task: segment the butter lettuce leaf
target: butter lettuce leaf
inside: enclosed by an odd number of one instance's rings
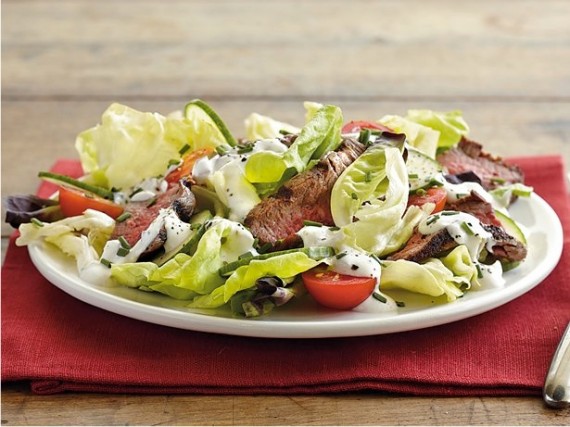
[[[406,260],[388,261],[383,261],[383,265],[380,283],[380,290],[400,289],[435,297],[445,296],[448,301],[454,301],[473,285],[479,286],[477,269],[470,257],[467,248],[461,244],[446,256],[440,259],[432,258],[421,264]]]
[[[458,143],[462,137],[468,135],[469,131],[469,126],[463,118],[461,111],[439,112],[431,110],[424,109],[420,110],[409,110],[406,118],[410,120],[440,132],[437,148],[448,148]]]
[[[180,150],[193,139],[188,120],[174,117],[165,117],[157,113],[142,112],[114,102],[102,115],[101,123],[79,134],[75,143],[87,180],[93,184],[107,188],[125,189],[130,188],[147,178],[159,176],[165,173],[171,160],[180,160]]]
[[[336,181],[331,194],[331,211],[335,225],[341,227],[348,245],[381,256],[385,255],[398,249],[409,239],[415,226],[430,213],[418,208],[409,209],[406,213],[408,197],[408,178],[406,166],[399,148],[381,145],[371,147],[346,169]]]
[[[336,149],[341,142],[342,112],[337,106],[327,105],[318,110],[302,129],[293,144],[283,153],[278,153],[266,151],[253,153],[245,164],[245,175],[249,182],[256,184],[262,184],[263,193],[266,194],[279,188],[284,181],[292,176],[305,170],[312,159],[318,159],[326,152]]]
[[[255,113],[251,113],[245,120],[246,138],[250,141],[254,141],[264,139],[272,139],[281,136],[281,131],[285,131],[293,134],[299,133],[300,129],[290,124],[278,121],[270,117]]]
[[[225,304],[238,292],[253,287],[258,279],[265,277],[277,276],[283,279],[289,279],[316,266],[320,262],[312,259],[302,252],[296,252],[272,257],[263,260],[253,260],[249,264],[236,269],[223,285],[213,290],[210,294],[196,297],[188,307],[195,308],[214,308],[219,307]]]
[[[381,118],[378,122],[393,130],[395,132],[405,134],[408,144],[431,158],[435,158],[440,137],[440,132],[423,125],[415,122],[407,118],[395,115],[388,115]]]

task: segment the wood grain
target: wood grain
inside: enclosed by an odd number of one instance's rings
[[[351,0],[271,0],[173,0],[166,2],[144,0],[4,0],[2,6],[2,195],[34,192],[39,183],[35,175],[61,157],[75,158],[74,136],[97,123],[103,110],[114,101],[145,111],[167,113],[180,108],[191,98],[202,97],[213,105],[237,136],[241,134],[243,118],[254,111],[298,125],[302,123],[304,99],[340,105],[347,119],[375,119],[387,113],[404,114],[408,108],[461,109],[472,128],[472,135],[491,151],[504,156],[558,154],[570,163],[570,2],[563,0],[482,0],[460,3],[450,0]],[[25,383],[2,384],[2,425],[334,425],[570,425],[570,410],[548,410],[539,398],[424,398],[374,393],[276,396],[114,395],[69,393],[52,396],[33,395]],[[2,225],[2,260],[11,229]]]
[[[277,1],[248,0],[240,1],[169,1],[167,6],[155,1],[94,2],[83,0],[5,2],[3,9],[3,78],[11,83],[3,88],[5,97],[113,97],[117,96],[218,97],[335,97],[375,99],[396,98],[453,98],[570,99],[570,82],[566,76],[570,65],[570,27],[567,23],[570,7],[568,1],[492,1],[462,2],[460,8],[454,0],[423,1],[419,0],[393,1],[343,0]]]
[[[375,393],[310,396],[301,395],[281,396],[216,396],[174,395],[146,396],[90,394],[86,395],[67,394],[56,396],[31,396],[23,384],[10,384],[3,392],[2,425],[77,425],[86,423],[94,425],[300,425],[567,425],[570,410],[554,411],[544,406],[539,398],[441,398],[389,396]]]

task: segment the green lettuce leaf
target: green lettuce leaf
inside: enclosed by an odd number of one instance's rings
[[[272,139],[281,136],[281,131],[285,131],[296,134],[300,131],[300,129],[287,123],[281,122],[274,119],[273,118],[256,113],[251,113],[245,120],[246,137],[250,141],[254,141],[264,139]]]
[[[406,118],[412,121],[423,125],[440,132],[438,144],[438,148],[448,148],[458,143],[462,137],[468,135],[469,131],[469,127],[463,118],[461,111],[439,112],[423,109],[425,110],[409,110]]]
[[[287,279],[295,276],[316,266],[320,262],[310,258],[305,254],[301,252],[296,252],[268,258],[264,260],[253,260],[249,264],[236,269],[223,285],[215,289],[207,295],[197,297],[189,306],[193,308],[214,308],[219,307],[225,304],[238,292],[253,287],[258,279],[265,277],[275,276]]]
[[[477,269],[471,260],[466,247],[462,245],[456,248],[448,255],[441,259],[432,258],[421,264],[405,260],[389,261],[383,261],[383,267],[380,282],[380,290],[400,289],[436,297],[445,296],[448,301],[453,301],[463,295],[463,291],[467,289],[473,284],[477,284]]]
[[[121,104],[114,103],[103,113],[101,123],[79,134],[75,145],[81,161],[84,172],[88,174],[87,180],[93,184],[107,188],[127,189],[137,184],[144,179],[159,176],[165,173],[171,160],[180,160],[180,150],[191,141],[190,128],[185,120],[172,117],[167,118],[157,113],[141,112]]]
[[[335,224],[341,228],[346,238],[346,244],[380,256],[395,251],[409,239],[415,226],[429,214],[418,208],[410,209],[405,215],[408,198],[408,177],[405,163],[398,148],[381,145],[371,147],[346,169],[336,181],[331,194],[331,210]]]
[[[87,209],[82,215],[67,218],[51,223],[44,223],[40,226],[34,223],[22,224],[19,229],[20,235],[16,240],[16,245],[23,246],[43,241],[54,245],[67,255],[74,258],[80,275],[87,268],[94,264],[100,265],[99,258],[105,243],[110,237],[115,226],[115,221],[107,215],[95,210]]]
[[[378,122],[398,133],[404,133],[406,136],[408,144],[420,151],[431,158],[435,158],[439,140],[440,138],[440,132],[406,118],[395,115],[388,115],[381,118]]]
[[[248,181],[255,184],[263,184],[263,194],[276,190],[284,180],[306,169],[311,159],[318,159],[325,153],[338,147],[341,141],[340,131],[342,124],[342,113],[338,107],[328,105],[320,109],[301,130],[299,135],[293,144],[284,153],[264,152],[258,152],[251,155],[245,166],[245,175]]]
[[[198,243],[195,253],[191,256],[183,253],[178,254],[161,266],[156,268],[146,264],[141,267],[141,263],[126,263],[112,266],[112,276],[118,283],[128,286],[144,286],[156,291],[165,293],[176,298],[188,299],[196,295],[208,294],[225,281],[217,272],[225,263],[235,261],[240,255],[253,250],[254,239],[250,232],[240,224],[223,218],[214,218]]]

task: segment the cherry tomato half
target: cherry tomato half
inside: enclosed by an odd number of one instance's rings
[[[176,169],[166,176],[165,180],[169,183],[173,183],[178,182],[182,178],[186,176],[191,174],[193,166],[198,159],[204,156],[208,155],[214,151],[212,148],[205,148],[191,152],[183,157],[183,163]]]
[[[87,194],[77,190],[62,186],[59,189],[59,201],[61,210],[65,217],[68,217],[82,215],[86,209],[94,209],[105,213],[111,217],[116,218],[125,210],[119,205],[95,195]]]
[[[344,125],[341,131],[344,134],[353,133],[357,133],[364,129],[378,130],[383,131],[392,132],[392,130],[387,127],[377,123],[369,121],[359,120],[361,121],[350,121]]]
[[[361,303],[371,295],[375,287],[375,279],[368,277],[359,277],[341,274],[326,269],[322,267],[317,267],[301,274],[306,288],[312,297],[319,303],[324,306],[335,309],[346,310],[352,309]]]
[[[440,187],[433,187],[426,190],[425,194],[410,194],[408,201],[408,206],[414,205],[420,207],[427,203],[434,203],[435,207],[432,213],[436,213],[442,211],[445,207],[447,199],[447,192],[444,188]]]

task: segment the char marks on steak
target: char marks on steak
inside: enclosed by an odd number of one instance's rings
[[[524,179],[524,175],[521,169],[517,166],[507,164],[502,158],[490,154],[484,151],[481,144],[463,137],[456,147],[450,149],[441,154],[437,158],[438,162],[446,168],[448,173],[454,175],[469,172],[473,172],[481,179],[481,183],[484,188],[488,190],[495,188],[503,183],[522,183]]]
[[[458,211],[468,213],[479,219],[480,223],[493,225],[501,227],[501,224],[495,214],[494,209],[491,204],[485,201],[476,191],[472,191],[471,194],[458,200],[455,202],[446,204],[445,209],[446,210]]]
[[[140,239],[142,232],[146,230],[158,215],[161,209],[168,209],[170,206],[182,221],[188,222],[196,204],[196,200],[193,194],[187,186],[180,183],[176,183],[169,188],[166,192],[160,194],[156,197],[156,201],[149,206],[149,201],[141,202],[130,202],[126,204],[125,209],[131,216],[123,222],[118,222],[110,239],[116,239],[123,236],[128,243],[132,246]],[[166,230],[163,226],[158,235],[145,250],[141,256],[143,258],[147,255],[152,253],[162,247],[166,240]]]
[[[303,243],[297,233],[303,226],[306,220],[314,221],[330,226],[334,225],[330,208],[331,191],[337,178],[353,161],[363,153],[366,147],[354,139],[345,138],[337,150],[329,153],[312,168],[293,177],[280,188],[276,194],[268,197],[254,207],[246,217],[244,223],[258,240],[261,245],[270,244],[273,250],[279,250],[299,246]]]
[[[479,220],[486,231],[492,234],[495,243],[484,262],[489,263],[498,260],[502,262],[509,262],[522,261],[526,256],[527,250],[523,243],[508,234],[502,227],[500,222],[495,215],[493,207],[473,191],[469,196],[463,198],[453,203],[448,203],[445,209],[471,214]],[[416,229],[404,248],[387,258],[393,260],[403,259],[420,263],[431,257],[438,257],[453,249],[458,245],[445,229],[428,235],[423,235]]]

